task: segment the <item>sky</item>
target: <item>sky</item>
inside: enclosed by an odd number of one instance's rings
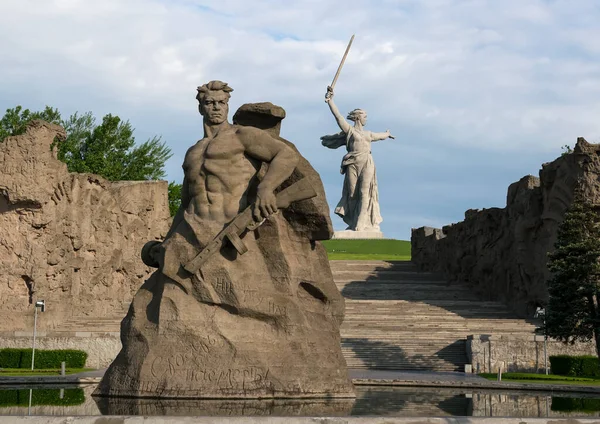
[[[323,98],[352,34],[356,37],[335,88],[335,102],[344,114],[357,107],[368,111],[367,129],[380,132],[389,129],[396,138],[373,143],[372,152],[377,169],[383,233],[388,238],[410,240],[411,228],[426,226],[438,227],[463,220],[465,210],[505,206],[508,185],[526,175],[537,175],[542,163],[552,161],[581,136],[592,142],[600,142],[600,4],[597,0],[331,0],[102,0],[1,0],[0,9],[0,111],[19,105],[34,111],[53,106],[66,117],[75,112],[91,111],[99,120],[109,112],[131,122],[138,143],[159,134],[174,153],[165,168],[169,182],[183,180],[182,161],[187,149],[202,137],[202,120],[197,110],[196,87],[216,78],[235,88],[230,101],[230,117],[243,103],[269,101],[287,110],[280,135],[293,142],[321,175],[331,210],[340,199],[343,178],[338,169],[345,151],[324,148],[319,137],[340,131]],[[331,215],[335,230],[346,228],[340,217]]]

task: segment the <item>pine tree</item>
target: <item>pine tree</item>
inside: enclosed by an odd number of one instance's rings
[[[546,310],[545,330],[547,335],[567,343],[595,340],[597,354],[600,354],[600,262],[600,213],[585,199],[580,183],[575,191],[573,202],[558,229],[554,252],[549,255],[548,269],[552,274],[549,284],[549,300]]]

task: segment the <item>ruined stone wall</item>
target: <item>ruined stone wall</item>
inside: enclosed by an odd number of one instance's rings
[[[47,311],[39,315],[38,330],[57,330],[71,326],[81,315],[111,318],[124,316],[124,311],[132,297],[151,271],[140,259],[140,249],[146,241],[164,237],[170,222],[166,181],[110,182],[96,175],[69,173],[65,164],[59,161],[50,147],[55,137],[65,137],[62,127],[35,120],[23,136],[9,137],[0,143],[0,331],[31,330],[33,326],[33,305],[36,300],[45,299]]]
[[[549,275],[547,268],[547,253],[553,250],[558,224],[562,221],[565,211],[571,203],[575,184],[581,177],[586,197],[595,204],[600,204],[600,145],[589,144],[583,138],[579,138],[573,153],[561,156],[553,162],[544,164],[537,177],[527,176],[509,186],[506,207],[466,211],[464,221],[438,229],[423,227],[411,230],[412,260],[420,270],[442,272],[448,280],[466,282],[485,299],[503,301],[522,317],[532,317],[536,307],[548,300],[547,282]]]
[[[472,407],[472,417],[504,417],[543,418],[547,417],[556,418],[573,418],[570,420],[566,420],[561,422],[575,422],[574,418],[588,417],[587,418],[600,416],[599,411],[582,411],[578,410],[567,412],[552,410],[553,402],[556,398],[567,397],[574,397],[583,396],[580,394],[554,394],[551,392],[533,392],[531,391],[523,392],[476,391],[471,395]]]
[[[468,337],[466,345],[468,359],[472,365],[473,372],[497,373],[502,362],[505,372],[544,372],[544,337],[532,335],[528,336],[504,335],[499,336],[493,335],[474,335]],[[555,355],[596,355],[595,346],[593,342],[584,343],[566,344],[549,338],[546,347],[548,357]],[[549,370],[551,364],[548,359],[547,365]]]

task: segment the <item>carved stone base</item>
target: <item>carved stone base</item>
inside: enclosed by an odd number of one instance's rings
[[[302,294],[299,303],[294,304],[260,290],[240,292],[239,296],[254,296],[253,300],[264,304],[267,313],[262,316],[257,312],[246,314],[241,311],[198,302],[173,284],[161,285],[156,274],[139,291],[128,314],[122,324],[123,349],[109,368],[94,395],[124,397],[192,398],[287,398],[354,397],[353,387],[348,377],[340,347],[339,331],[336,324],[327,319],[328,309],[308,293]],[[305,319],[286,323],[285,313],[291,318],[300,309],[306,309]],[[272,315],[281,314],[281,321],[266,316],[270,308]]]
[[[266,267],[259,242],[269,242],[271,256],[278,254],[269,232],[277,228],[274,221],[285,219],[278,216],[260,228],[262,235],[246,234],[244,241],[249,247],[248,252],[231,261],[235,254],[233,247],[226,246],[201,269],[202,280],[189,280],[173,275],[171,279],[159,270],[137,292],[127,315],[121,325],[122,350],[106,372],[94,395],[116,397],[195,398],[221,399],[226,398],[250,399],[271,398],[350,398],[355,396],[341,349],[339,327],[343,314],[343,300],[325,269],[309,278],[302,277],[292,270],[280,278],[274,266]],[[321,257],[327,266],[326,252],[321,244],[298,243],[294,245],[298,257],[306,255],[306,262],[318,267]],[[166,264],[175,261],[170,255],[176,255],[185,262],[191,257],[180,234],[176,233],[164,244]],[[276,265],[288,267],[294,264],[282,259]]]
[[[345,230],[343,231],[335,231],[332,239],[382,239],[385,237],[381,231],[361,231]]]

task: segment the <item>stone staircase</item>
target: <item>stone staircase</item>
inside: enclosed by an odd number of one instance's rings
[[[466,351],[466,336],[473,334],[532,334],[535,328],[533,323],[516,318],[503,303],[479,300],[466,285],[450,284],[432,273],[418,272],[410,262],[357,261],[330,261],[336,284],[346,300],[346,316],[341,329],[343,351],[349,368],[360,368],[400,370],[462,371],[467,362]],[[62,322],[54,331],[67,332],[94,332],[119,333],[121,320],[127,314],[125,309],[121,316],[87,317],[74,317]]]
[[[343,351],[349,368],[455,371],[462,371],[467,362],[466,349],[466,336],[473,334],[533,334],[536,324],[518,318],[501,302],[481,301],[467,285],[450,284],[435,274],[420,272],[409,262],[357,261],[330,261],[335,282],[346,300],[346,317],[341,329]]]

